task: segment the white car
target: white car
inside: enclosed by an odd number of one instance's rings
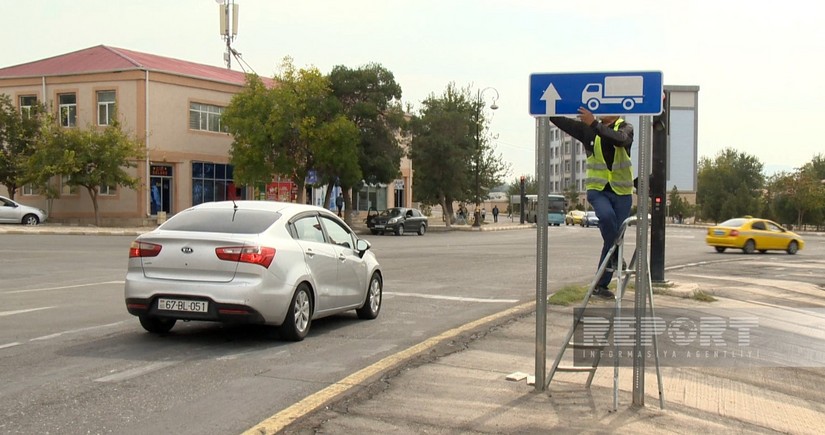
[[[0,223],[15,223],[29,225],[36,225],[45,221],[47,217],[47,213],[41,209],[24,205],[5,197],[0,196]]]
[[[381,310],[383,279],[381,268],[367,241],[359,238],[341,219],[326,209],[307,205],[266,201],[225,201],[201,204],[178,213],[156,229],[140,236],[131,244],[125,286],[125,300],[128,312],[139,317],[141,325],[149,332],[166,333],[180,320],[192,320],[279,325],[283,339],[302,341],[309,331],[312,320],[354,309],[360,319],[375,319]]]

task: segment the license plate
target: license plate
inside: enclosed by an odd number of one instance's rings
[[[171,311],[194,312],[208,312],[208,302],[204,301],[185,300],[160,298],[157,302],[157,306],[158,310]]]
[[[377,229],[381,229],[385,228],[385,225],[380,224],[376,224],[375,227]]]
[[[714,235],[720,236],[725,235],[725,231],[723,230],[714,230]]]

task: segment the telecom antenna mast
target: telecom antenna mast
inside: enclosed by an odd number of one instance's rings
[[[220,31],[221,36],[226,42],[226,51],[224,54],[224,60],[228,69],[231,69],[231,59],[235,52],[231,45],[237,35],[238,29],[238,14],[239,6],[235,4],[235,0],[215,0],[219,5]]]

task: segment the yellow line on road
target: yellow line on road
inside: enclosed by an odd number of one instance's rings
[[[274,434],[300,418],[314,411],[349,389],[362,383],[368,379],[428,350],[445,341],[486,324],[507,316],[529,309],[534,309],[536,302],[529,302],[455,328],[400,352],[389,356],[311,395],[270,417],[244,432],[242,435]]]

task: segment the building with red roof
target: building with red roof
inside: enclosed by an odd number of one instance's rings
[[[103,186],[99,203],[104,225],[147,224],[155,222],[158,216],[171,215],[197,203],[250,196],[252,191],[234,186],[229,156],[232,140],[220,123],[220,114],[245,84],[245,74],[237,71],[118,48],[101,45],[65,54],[0,69],[0,94],[7,94],[19,108],[44,102],[64,127],[106,126],[111,120],[115,105],[123,128],[146,143],[146,157],[131,172],[142,181],[138,190]],[[60,183],[60,199],[51,202],[50,219],[78,223],[93,222],[94,214],[86,190]],[[30,187],[23,187],[19,200],[46,209],[50,203]],[[268,85],[272,86],[272,79],[263,78]]]

